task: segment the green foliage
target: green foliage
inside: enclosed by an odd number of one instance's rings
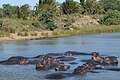
[[[53,30],[57,28],[57,26],[55,24],[53,19],[54,15],[52,13],[48,12],[44,12],[42,15],[41,17],[40,15],[40,21],[44,24],[46,29]]]
[[[11,33],[15,33],[15,31],[14,27],[6,26],[3,20],[0,20],[0,30],[2,30],[4,32]]]
[[[99,23],[107,25],[116,25],[120,24],[120,11],[116,10],[110,10],[108,13],[100,18]]]
[[[95,14],[97,10],[97,4],[96,0],[86,0],[86,2],[84,2],[84,8],[86,13],[89,14]]]
[[[33,36],[37,36],[37,33],[35,32],[31,32],[30,35]]]
[[[70,14],[77,13],[81,13],[83,9],[81,5],[77,2],[72,0],[65,0],[65,3],[64,1],[62,5],[63,13],[66,14]]]
[[[35,11],[36,15],[39,15],[37,16],[41,15],[41,13],[45,12],[43,11],[48,11],[54,13],[58,12],[57,11],[57,7],[56,9],[57,5],[57,2],[56,4],[55,0],[39,0],[39,2],[35,7]]]
[[[18,34],[16,35],[21,36],[26,36],[30,35],[26,32],[18,32]]]
[[[110,9],[115,10],[120,10],[120,0],[100,0],[99,2],[102,7],[104,8],[104,12],[106,12],[110,10]]]
[[[29,18],[30,10],[30,6],[27,4],[25,4],[21,6],[20,9],[20,18],[25,19],[23,20],[27,20],[28,16]]]
[[[3,25],[3,20],[0,20],[0,29],[2,29]]]
[[[33,21],[32,23],[32,27],[33,26],[38,29],[42,27],[41,23],[38,21]]]
[[[16,28],[12,27],[5,26],[4,28],[3,26],[3,31],[10,33],[15,33],[15,29]]]
[[[66,0],[62,3],[55,2],[57,1],[55,0],[37,0],[39,1],[36,5],[34,9],[32,11],[29,4],[24,4],[20,6],[14,6],[10,4],[3,4],[2,8],[0,8],[0,30],[3,32],[13,33],[21,31],[20,32],[38,31],[45,30],[45,29],[52,30],[56,29],[58,25],[58,27],[60,27],[64,25],[67,26],[71,27],[72,24],[80,18],[81,17],[76,17],[78,16],[82,14],[87,15],[92,15],[94,19],[98,19],[100,15],[98,14],[106,14],[105,16],[101,17],[99,22],[102,24],[110,25],[113,24],[119,24],[119,13],[118,13],[120,10],[120,0],[80,0],[80,2],[76,2],[75,0]],[[109,11],[111,10],[115,10],[115,12],[113,11]],[[78,15],[77,16],[73,16],[76,15]],[[25,33],[22,34],[25,35]],[[116,11],[117,10],[119,11]]]
[[[11,17],[12,15],[12,11],[11,7],[13,7],[9,4],[3,4],[3,13],[5,17]]]
[[[0,19],[3,18],[3,10],[4,9],[0,8]]]

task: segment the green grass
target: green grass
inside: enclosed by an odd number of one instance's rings
[[[32,26],[32,22],[35,21],[31,19],[31,20],[14,19],[3,19],[2,18],[3,22],[5,28],[2,30],[0,30],[0,37],[5,37],[3,36],[7,37],[5,36],[10,36],[10,33],[18,33],[18,36],[26,36],[30,35],[33,36],[37,36],[38,34],[39,33],[36,33],[36,29],[37,31],[38,32],[42,32],[41,35],[45,37],[49,37],[49,30],[47,34],[45,31],[47,30],[41,29],[43,30],[39,30],[39,29]],[[57,37],[71,36],[76,35],[82,35],[91,34],[106,33],[120,32],[120,25],[113,25],[109,26],[101,25],[86,25],[88,24],[84,25],[84,27],[73,27],[73,30],[69,29],[63,29],[59,28],[54,30],[53,32],[52,30],[52,36],[50,33],[50,36]],[[58,23],[62,24],[61,23],[63,22],[59,22],[59,17],[58,19]],[[74,18],[71,16],[69,16],[73,18],[70,19],[72,19]],[[72,15],[75,16],[77,15]],[[66,15],[65,17],[67,17]]]
[[[77,28],[73,28],[73,30],[68,30],[58,29],[54,31],[53,30],[53,35],[56,36],[67,36],[80,35],[93,34],[103,33],[107,33],[120,32],[120,25],[116,25],[108,26],[101,25],[97,26],[92,26]]]

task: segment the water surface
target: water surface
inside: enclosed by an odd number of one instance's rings
[[[120,33],[108,33],[106,34],[88,35],[81,36],[77,36],[61,38],[50,39],[42,40],[36,40],[18,41],[11,41],[0,43],[0,60],[4,60],[7,59],[12,56],[20,56],[33,57],[41,54],[45,54],[53,52],[63,53],[67,51],[76,51],[90,53],[96,51],[103,55],[117,56],[120,63]],[[46,74],[50,73],[54,73],[54,70],[44,71],[36,71],[35,69],[35,65],[0,65],[0,80],[43,80],[45,75]],[[63,79],[64,80],[68,80],[66,79],[73,80],[119,80],[120,78],[120,72],[108,71],[101,70],[100,73],[87,73],[86,75],[82,76],[76,76]],[[76,61],[80,63],[77,65],[73,65],[68,71],[68,72],[72,72],[74,68],[75,68],[79,65],[82,65],[83,63],[79,61],[82,59],[88,59],[92,56],[76,56],[77,60]],[[120,67],[120,65],[117,66]]]

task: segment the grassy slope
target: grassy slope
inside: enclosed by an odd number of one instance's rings
[[[100,33],[106,33],[110,32],[108,33],[115,32],[120,32],[120,25],[114,25],[110,26],[100,25],[97,23],[97,19],[94,19],[89,16],[83,17],[79,15],[68,15],[70,16],[56,17],[55,20],[58,26],[60,26],[60,27],[64,25],[65,24],[71,24],[71,25],[67,27],[72,27],[68,29],[64,28],[64,29],[59,28],[53,31],[47,31],[41,28],[39,28],[32,26],[32,24],[34,21],[33,19],[24,21],[26,20],[14,19],[3,19],[4,23],[4,26],[7,26],[6,31],[2,30],[0,30],[0,34],[2,37],[5,36],[9,37],[11,41],[11,38],[16,40],[23,39],[41,38],[58,37],[68,36],[77,35],[93,34]]]

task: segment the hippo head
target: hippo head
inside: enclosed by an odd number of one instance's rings
[[[99,53],[98,52],[94,52],[91,54],[95,57],[98,57],[99,55]]]
[[[95,69],[95,65],[96,66],[94,63],[90,62],[89,62],[85,64],[85,68],[86,67],[88,71]]]
[[[56,71],[65,71],[71,67],[67,65],[60,65],[56,67],[55,70]]]
[[[74,68],[73,74],[76,75],[84,75],[87,71],[87,69],[83,66],[78,66],[75,70]]]

